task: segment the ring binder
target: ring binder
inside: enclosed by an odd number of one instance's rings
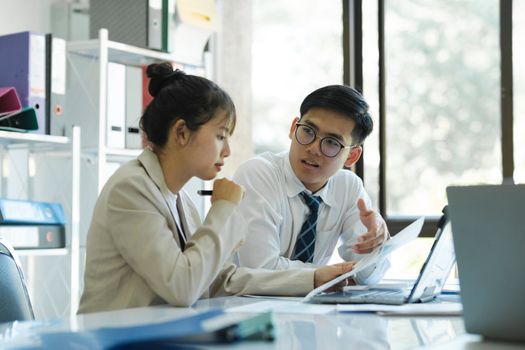
[[[0,116],[5,114],[9,114],[17,111],[21,109],[21,103],[18,95],[14,87],[0,87]]]
[[[38,130],[39,126],[35,109],[32,107],[27,107],[18,111],[8,114],[0,116],[0,130],[23,132]]]

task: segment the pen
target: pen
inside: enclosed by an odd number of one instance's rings
[[[210,196],[214,193],[213,192],[212,190],[198,190],[197,193],[198,194],[202,196],[206,196],[206,195]]]

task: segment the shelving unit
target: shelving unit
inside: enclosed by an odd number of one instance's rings
[[[67,248],[58,248],[54,249],[17,249],[16,251],[18,256],[22,257],[25,256],[60,256],[69,254],[69,249]]]
[[[73,127],[70,137],[10,132],[0,130],[1,184],[1,196],[6,198],[53,202],[61,203],[65,211],[67,219],[66,230],[66,247],[58,249],[15,249],[21,259],[28,283],[28,289],[33,301],[33,307],[38,318],[52,318],[74,314],[78,305],[79,285],[79,217],[80,169],[80,127]],[[49,271],[56,271],[51,281]]]
[[[143,149],[129,149],[108,147],[107,140],[108,100],[112,98],[112,91],[108,91],[108,63],[113,62],[135,67],[163,61],[177,62],[176,56],[164,53],[136,47],[108,40],[108,33],[107,29],[100,29],[98,39],[76,42],[68,42],[67,47],[68,81],[67,92],[68,124],[79,125],[83,131],[81,150],[81,170],[83,177],[80,198],[80,270],[82,276],[85,253],[85,244],[94,207],[99,194],[110,175],[122,164],[139,156]],[[204,182],[200,180],[194,180],[189,185],[195,196],[194,201],[203,215],[205,209],[204,198],[198,197],[195,189],[204,187]],[[187,66],[195,72],[195,66]]]
[[[66,248],[42,250],[18,250],[28,282],[28,289],[32,297],[37,317],[41,319],[61,317],[75,314],[78,306],[85,259],[85,243],[95,203],[108,177],[121,164],[135,158],[141,153],[141,149],[118,149],[107,146],[107,102],[112,96],[112,91],[108,91],[108,62],[114,62],[136,67],[166,61],[177,62],[176,56],[123,44],[108,40],[108,31],[102,28],[98,39],[67,43],[67,80],[66,113],[62,116],[67,136],[43,135],[0,131],[0,187],[1,195],[8,198],[53,202],[61,202],[68,217],[66,232]],[[193,194],[205,185],[201,180],[195,180],[187,186]],[[204,215],[204,199],[195,195],[194,201]],[[186,70],[194,73],[203,67],[187,66]],[[82,140],[79,136],[82,128]]]
[[[69,138],[63,136],[45,135],[28,133],[12,132],[8,131],[0,130],[0,145],[15,145],[17,144],[22,145],[25,147],[29,146],[35,147],[50,146],[48,145],[60,144],[64,145],[69,143]]]

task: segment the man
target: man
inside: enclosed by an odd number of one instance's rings
[[[227,229],[233,230],[246,229],[246,241],[239,251],[238,262],[241,266],[272,269],[311,268],[328,263],[339,239],[343,242],[337,252],[346,261],[358,260],[382,244],[389,236],[384,220],[370,208],[372,202],[363,187],[362,181],[352,172],[342,168],[350,167],[357,162],[362,153],[361,145],[372,130],[373,123],[368,111],[368,105],[357,91],[347,86],[333,85],[318,89],[307,96],[301,104],[300,117],[293,120],[290,131],[291,146],[289,151],[278,154],[264,153],[242,164],[234,175],[234,181],[246,188],[244,200],[230,221]],[[352,281],[358,284],[374,283],[381,279],[389,264],[387,260],[359,273]]]

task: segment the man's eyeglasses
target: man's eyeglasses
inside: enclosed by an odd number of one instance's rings
[[[302,145],[308,145],[314,142],[316,138],[320,138],[320,145],[321,153],[327,157],[333,158],[337,156],[342,149],[349,148],[351,149],[356,147],[358,145],[344,145],[339,141],[335,138],[330,136],[325,137],[321,137],[317,135],[316,131],[311,127],[305,124],[297,123],[296,122],[295,137],[298,143]]]

